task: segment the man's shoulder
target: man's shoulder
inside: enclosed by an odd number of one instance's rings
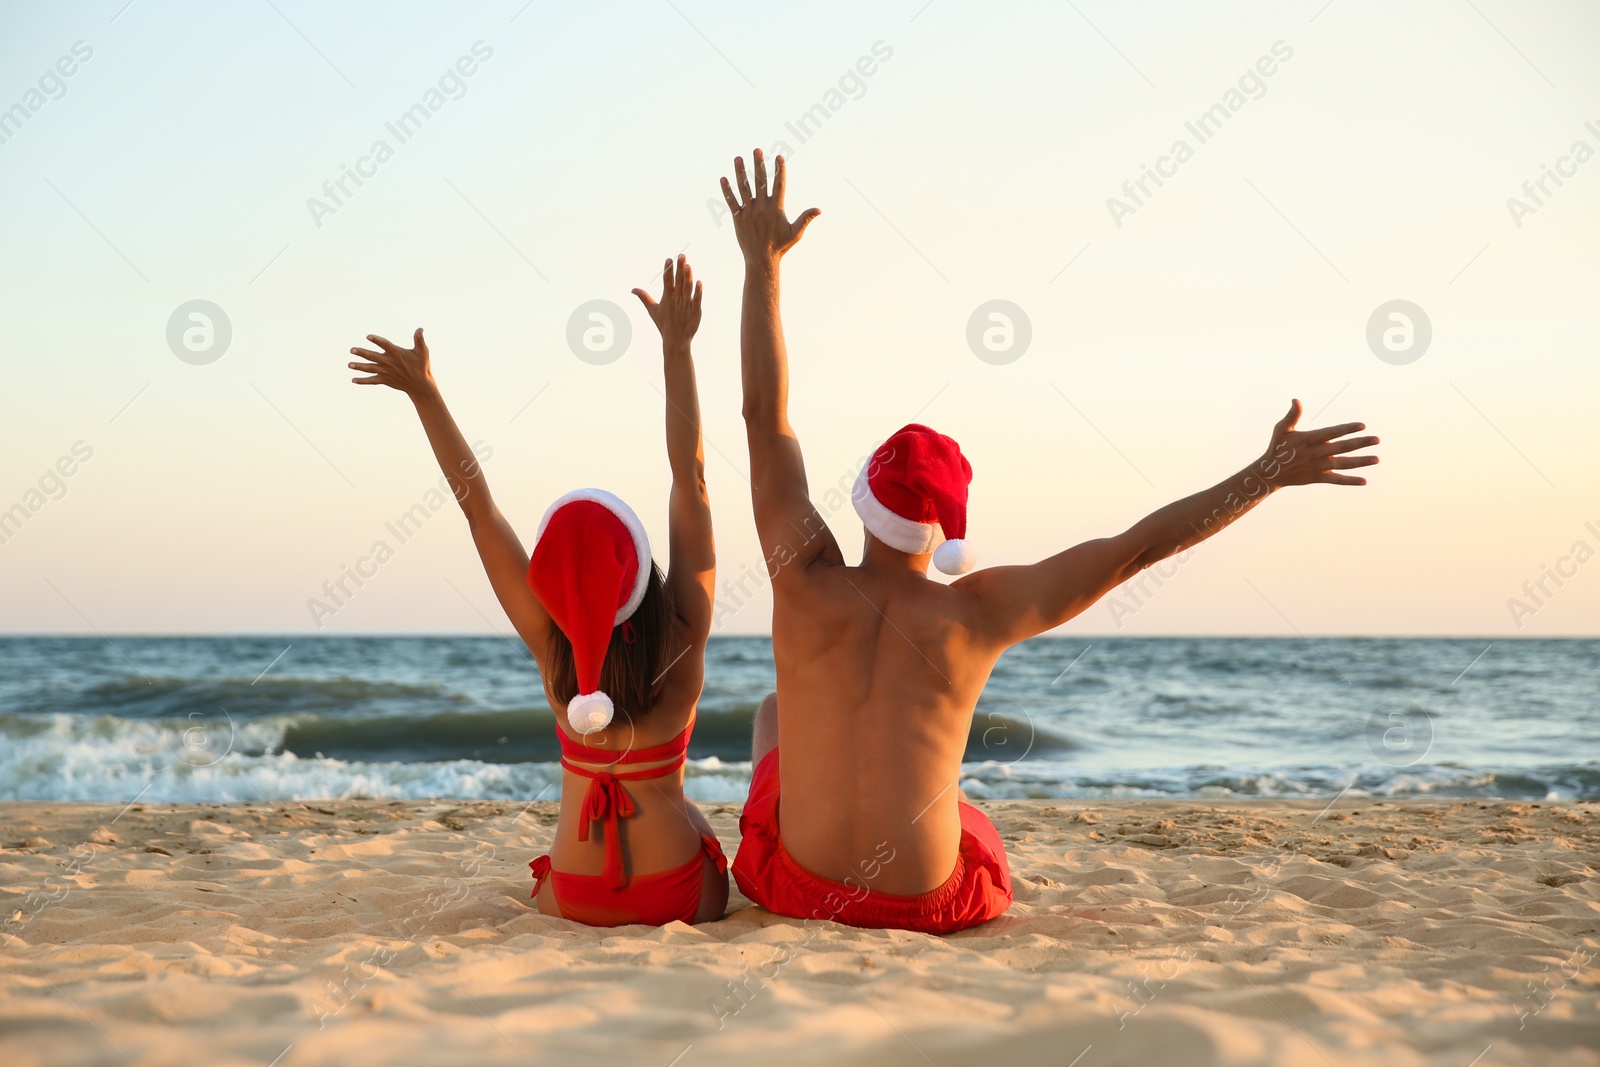
[[[831,618],[847,617],[864,603],[858,590],[862,583],[850,573],[859,569],[842,563],[820,559],[792,563],[787,574],[781,569],[772,577],[774,612],[805,620],[809,625]]]
[[[889,576],[864,570],[860,566],[818,564],[809,569],[804,578],[775,593],[775,609],[808,626],[847,625],[853,619],[875,626],[886,620],[904,631],[972,631],[981,624],[980,595],[977,589],[959,584],[947,584],[918,576]]]

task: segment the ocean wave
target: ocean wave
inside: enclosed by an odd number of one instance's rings
[[[74,689],[54,688],[16,697],[8,710],[29,714],[61,712],[114,716],[130,719],[182,718],[197,710],[207,714],[226,714],[238,720],[285,713],[343,713],[428,706],[439,708],[466,705],[468,698],[443,683],[413,683],[341,677],[328,679],[291,677],[197,679],[156,675],[111,679]]]
[[[468,709],[419,714],[324,715],[306,712],[248,717],[214,705],[179,716],[158,718],[111,715],[0,714],[0,738],[27,739],[46,732],[58,740],[70,737],[124,738],[131,744],[174,753],[192,762],[205,760],[209,753],[235,752],[247,756],[286,754],[302,758],[325,757],[354,762],[434,763],[464,760],[503,764],[555,763],[561,756],[553,715],[549,709]],[[1066,754],[1085,746],[1039,724],[1021,712],[978,711],[969,730],[968,761]],[[735,703],[719,711],[701,709],[689,748],[692,759],[749,760],[755,706]]]
[[[296,752],[286,743],[302,725],[291,717],[240,723],[214,719],[150,721],[59,714],[47,717],[0,716],[0,800],[129,802],[136,796],[150,802],[210,802],[336,799],[553,799],[561,777],[555,759],[507,762],[467,758],[420,760],[342,758],[326,751]],[[1069,745],[1042,752],[1028,747],[1027,723],[1006,720],[1007,736],[989,735],[986,751],[1006,751],[1012,758],[971,760],[963,766],[961,787],[977,798],[1324,798],[1341,792],[1382,797],[1482,798],[1600,800],[1600,763],[1556,764],[1497,771],[1444,764],[1396,768],[1385,765],[1262,767],[1189,766],[1108,771],[1071,760]],[[747,740],[734,755],[694,754],[686,771],[686,793],[698,801],[740,801],[751,777]],[[712,715],[701,722],[732,737],[735,725]],[[974,732],[1001,728],[980,719]]]
[[[468,759],[421,761],[346,760],[326,755],[303,756],[281,748],[291,725],[287,720],[228,724],[214,721],[151,722],[59,715],[21,725],[15,716],[0,716],[4,749],[0,753],[0,799],[126,803],[137,797],[148,802],[215,802],[335,799],[554,799],[561,778],[558,762],[502,763]],[[710,757],[689,761],[685,789],[697,800],[741,800],[748,787],[750,764]]]
[[[1365,640],[1143,639],[1034,640],[1006,651],[985,688],[968,733],[964,782],[974,796],[1328,797],[1345,788],[1382,796],[1600,799],[1600,768],[1593,760],[1600,641]],[[530,798],[555,783],[559,753],[553,717],[527,653],[496,637],[282,637],[0,638],[0,798],[126,801],[146,786],[151,800],[366,796]],[[690,751],[689,792],[704,799],[738,800],[745,790],[755,707],[775,681],[769,640],[716,638],[707,647],[706,686]],[[1422,759],[1407,768],[1382,763],[1397,711],[1416,736]]]
[[[1005,798],[1326,799],[1341,793],[1387,798],[1430,798],[1442,800],[1494,799],[1600,801],[1600,762],[1549,764],[1512,770],[1459,767],[1446,764],[1399,768],[1387,765],[1259,767],[1223,767],[1205,765],[1112,772],[1040,759],[1013,763],[990,761],[964,764],[961,785],[970,797],[994,799]]]

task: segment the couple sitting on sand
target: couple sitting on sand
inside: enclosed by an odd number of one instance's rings
[[[852,499],[866,529],[861,564],[851,567],[809,496],[800,446],[787,418],[787,361],[779,314],[779,267],[818,212],[784,213],[785,161],[778,157],[771,187],[758,149],[751,179],[736,159],[737,191],[721,181],[746,266],[741,332],[743,395],[755,521],[774,590],[772,636],[778,691],[763,700],[754,723],[753,776],[732,873],[744,895],[779,915],[944,934],[994,919],[1012,902],[1005,848],[990,820],[966,802],[957,783],[976,702],[1004,649],[1062,624],[1140,571],[1211,536],[1283,486],[1365,483],[1342,471],[1378,462],[1348,453],[1377,444],[1358,423],[1299,433],[1299,401],[1274,428],[1265,455],[1218,485],[1160,509],[1117,536],[1086,542],[1035,564],[972,570],[974,556],[964,540],[970,467],[954,440],[914,423],[888,437],[856,482]],[[683,767],[703,681],[704,653],[712,622],[715,558],[690,342],[701,318],[701,289],[682,256],[665,266],[661,301],[635,290],[662,334],[670,488],[669,570],[656,568],[644,528],[627,504],[600,489],[576,490],[551,504],[536,533],[531,559],[491,497],[482,471],[440,397],[420,328],[410,349],[369,335],[375,349],[355,348],[358,383],[386,385],[408,393],[465,516],[495,594],[534,657],[552,708],[563,755],[562,804],[551,853],[532,862],[539,910],[596,926],[718,920],[728,903],[727,862],[706,818],[683,794]],[[963,578],[948,585],[927,578],[929,563]]]

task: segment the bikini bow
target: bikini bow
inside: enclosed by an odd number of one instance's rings
[[[590,841],[591,823],[604,820],[606,830],[605,855],[602,877],[607,888],[618,889],[626,883],[622,861],[620,835],[620,820],[634,815],[637,809],[634,801],[617,777],[609,774],[602,774],[592,777],[584,798],[578,833],[579,841]]]

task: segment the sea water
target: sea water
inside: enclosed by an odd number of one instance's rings
[[[1383,797],[1600,799],[1600,640],[1455,639],[1051,638],[1027,641],[1001,658],[974,714],[961,784],[974,797],[1325,797],[1346,790]],[[522,645],[497,637],[291,637],[0,637],[0,798],[114,803],[362,798],[554,798],[559,777],[553,719],[531,658]],[[687,775],[687,793],[699,800],[742,800],[749,778],[749,741],[754,710],[775,679],[769,639],[712,638]]]

